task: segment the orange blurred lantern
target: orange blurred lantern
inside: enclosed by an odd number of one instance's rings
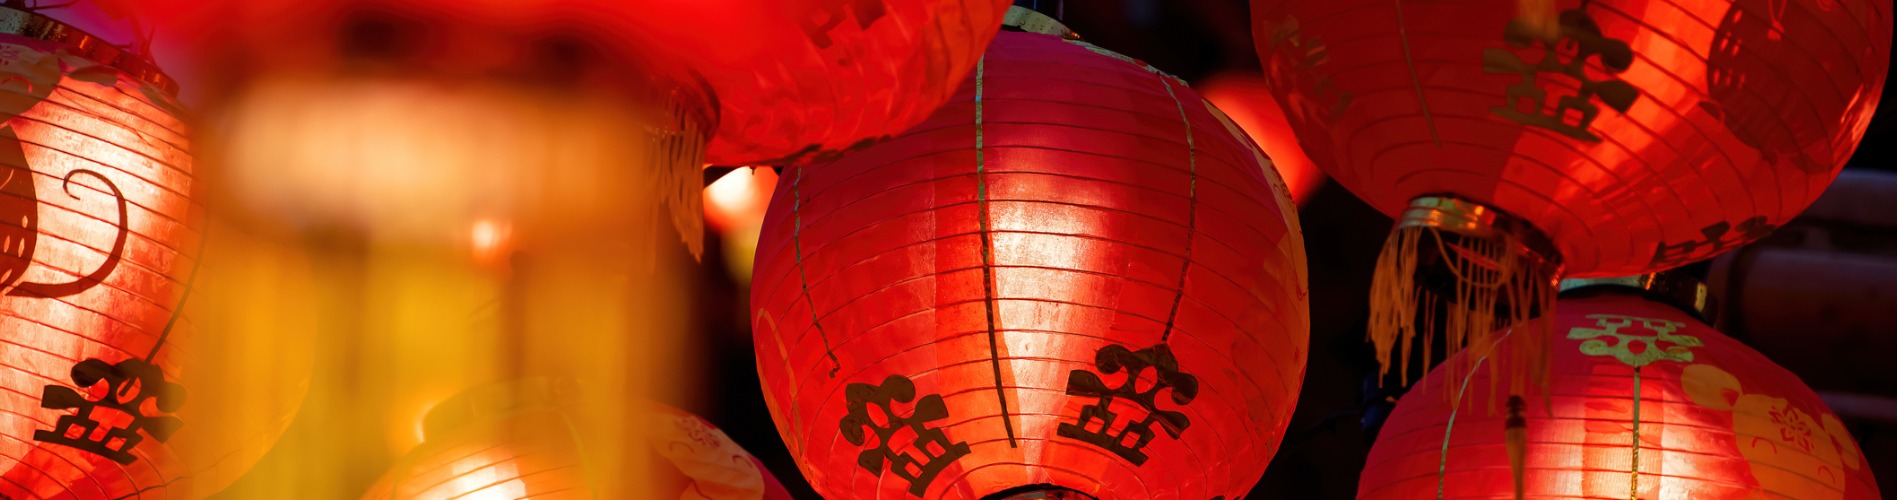
[[[1629,275],[1676,267],[1758,240],[1801,211],[1832,181],[1864,132],[1888,75],[1894,27],[1890,2],[1784,2],[1769,0],[1550,0],[1431,2],[1252,0],[1256,44],[1272,91],[1279,98],[1306,153],[1336,181],[1399,221],[1377,268],[1370,328],[1383,365],[1389,365],[1391,346],[1416,336],[1414,304],[1444,298],[1451,313],[1441,315],[1451,347],[1487,344],[1498,326],[1520,323],[1548,307],[1557,278]]]
[[[580,389],[572,380],[533,378],[476,387],[438,405],[427,414],[422,427],[427,440],[382,477],[363,495],[363,499],[530,498],[597,498],[590,476],[616,473],[589,466],[581,449],[601,444],[587,440],[587,428],[573,417],[573,398]],[[790,500],[790,494],[754,457],[704,420],[675,408],[648,402],[639,424],[652,430],[647,443],[656,473],[651,484],[644,484],[643,498],[696,498],[726,500]]]
[[[1195,85],[1196,89],[1208,101],[1227,114],[1272,159],[1272,165],[1286,184],[1295,204],[1302,204],[1325,180],[1324,175],[1302,151],[1281,107],[1258,73],[1219,73]]]
[[[1669,274],[1610,280],[1576,280],[1575,286],[1612,284],[1577,290],[1556,304],[1552,384],[1504,408],[1490,391],[1498,361],[1513,354],[1506,350],[1462,367],[1449,362],[1435,370],[1396,407],[1373,446],[1360,482],[1360,499],[1473,498],[1528,498],[1794,498],[1824,500],[1880,498],[1879,490],[1853,437],[1821,400],[1796,377],[1753,350],[1709,327],[1688,310],[1704,295],[1699,283],[1676,281]],[[1513,343],[1537,332],[1520,329],[1502,334],[1501,343]],[[1511,443],[1512,427],[1521,437],[1515,451]],[[1514,486],[1513,467],[1521,471],[1521,483]],[[1658,292],[1680,300],[1658,301]],[[1454,395],[1454,403],[1440,396],[1444,391]]]
[[[290,80],[345,86],[361,77],[429,80],[450,87],[470,81],[503,81],[526,87],[582,88],[621,95],[655,111],[650,133],[670,140],[669,154],[626,160],[649,178],[630,187],[663,196],[686,245],[698,256],[701,238],[699,198],[702,164],[788,163],[821,157],[901,131],[917,123],[944,100],[993,35],[1008,0],[712,0],[708,1],[498,0],[350,0],[319,2],[300,0],[152,1],[133,5],[180,37],[205,82],[207,115],[216,118]]]
[[[1078,493],[1105,498],[1240,498],[1259,478],[1281,439],[1303,375],[1308,329],[1303,248],[1294,206],[1263,155],[1238,128],[1176,78],[1080,40],[1054,21],[1020,8],[1009,17],[1034,32],[1003,32],[949,104],[908,134],[820,165],[787,167],[764,224],[753,285],[754,334],[763,389],[782,437],[817,491],[830,498],[908,497],[947,498]]]
[[[0,379],[0,496],[15,498],[119,498],[141,495],[200,497],[218,491],[257,460],[283,430],[301,398],[309,367],[286,363],[256,377],[253,393],[210,384],[203,361],[217,354],[180,346],[204,332],[184,311],[204,250],[204,226],[186,127],[171,96],[176,86],[148,60],[36,13],[0,7],[0,170],[0,291],[0,338],[7,346]],[[221,411],[236,398],[249,407],[244,413]]]

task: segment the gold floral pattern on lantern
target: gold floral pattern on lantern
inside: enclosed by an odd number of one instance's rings
[[[1694,357],[1689,348],[1702,346],[1701,340],[1693,336],[1675,334],[1676,330],[1684,327],[1684,323],[1660,319],[1611,314],[1593,314],[1585,317],[1596,321],[1597,328],[1577,327],[1570,330],[1566,338],[1583,341],[1578,348],[1585,354],[1593,356],[1612,356],[1626,364],[1638,368],[1660,360],[1683,362],[1693,361]],[[1623,333],[1623,329],[1639,323],[1641,328],[1649,331],[1652,335]],[[1674,344],[1664,348],[1663,343]]]

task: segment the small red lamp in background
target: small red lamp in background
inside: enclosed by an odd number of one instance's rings
[[[778,179],[776,170],[764,167],[743,167],[729,172],[705,188],[706,217],[710,226],[721,234],[725,261],[735,280],[742,284],[749,284],[760,229]]]
[[[438,404],[426,416],[422,424],[425,441],[388,471],[361,497],[365,500],[456,499],[588,499],[601,497],[589,477],[616,474],[585,462],[583,448],[605,445],[589,439],[589,429],[573,415],[573,400],[582,388],[572,380],[533,378],[477,386]],[[790,494],[756,458],[730,440],[722,431],[694,415],[659,403],[647,403],[638,417],[639,425],[649,428],[645,466],[654,472],[635,494],[642,498],[691,498],[711,500],[791,500]]]
[[[1799,213],[1832,182],[1865,130],[1888,76],[1895,24],[1891,1],[1786,2],[1771,0],[1500,0],[1420,3],[1377,0],[1252,0],[1255,40],[1269,88],[1282,106],[1304,151],[1328,176],[1398,221],[1376,268],[1369,329],[1383,366],[1392,366],[1395,344],[1411,345],[1423,322],[1428,340],[1441,325],[1451,348],[1489,345],[1498,327],[1522,324],[1549,308],[1558,278],[1631,275],[1678,267],[1760,239]],[[1514,383],[1542,379],[1541,357],[1517,356]],[[1540,334],[1519,345],[1539,351]]]
[[[1748,347],[1708,327],[1698,315],[1706,290],[1692,279],[1667,273],[1639,277],[1565,281],[1567,295],[1556,303],[1551,386],[1503,401],[1496,389],[1501,358],[1517,354],[1505,348],[1466,363],[1444,363],[1402,399],[1381,430],[1361,476],[1359,499],[1476,498],[1681,498],[1710,499],[1785,498],[1828,500],[1880,498],[1879,489],[1854,439],[1824,402],[1795,376]],[[1501,342],[1510,343],[1539,332],[1522,329],[1502,333]],[[1453,359],[1475,356],[1469,349]]]
[[[1296,204],[1301,204],[1325,182],[1325,174],[1316,167],[1301,148],[1281,107],[1260,74],[1245,72],[1223,72],[1207,78],[1195,85],[1197,91],[1207,100],[1225,113],[1267,154]]]
[[[1295,206],[1265,156],[1232,121],[1179,80],[1145,64],[1086,43],[1051,19],[1018,7],[1001,33],[950,102],[910,132],[825,163],[787,167],[764,222],[751,294],[753,333],[762,388],[781,436],[815,489],[828,498],[1241,498],[1255,485],[1279,445],[1301,385],[1308,343],[1304,248]]]

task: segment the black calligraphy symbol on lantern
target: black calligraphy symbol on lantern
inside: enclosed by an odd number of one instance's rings
[[[850,0],[846,1],[826,0],[805,0],[808,5],[805,14],[792,16],[816,47],[820,49],[829,48],[833,42],[828,33],[849,17],[854,17],[859,30],[868,29],[875,22],[885,15],[885,7],[882,0]],[[823,19],[822,23],[815,19]]]
[[[1543,47],[1543,57],[1535,63],[1528,62],[1509,49],[1489,48],[1483,52],[1483,69],[1486,74],[1521,74],[1522,80],[1507,87],[1508,105],[1489,108],[1493,114],[1521,124],[1548,129],[1580,140],[1600,142],[1602,138],[1587,130],[1601,112],[1600,105],[1591,102],[1593,98],[1619,112],[1627,112],[1638,96],[1635,86],[1614,77],[1593,79],[1585,67],[1589,60],[1596,59],[1607,74],[1621,73],[1630,67],[1634,54],[1626,42],[1603,36],[1595,21],[1581,10],[1573,9],[1560,12],[1558,20],[1562,33],[1557,40],[1544,39],[1525,18],[1514,19],[1506,27],[1504,39],[1512,48],[1525,48],[1537,43]],[[1557,97],[1555,109],[1546,110],[1550,90],[1537,85],[1538,75],[1560,75],[1574,81],[1578,87],[1577,94]]]
[[[95,400],[71,388],[59,385],[49,385],[43,389],[42,408],[78,410],[74,413],[58,417],[53,430],[37,430],[33,440],[68,446],[100,455],[122,464],[131,464],[136,458],[130,451],[145,438],[139,435],[141,431],[160,442],[166,442],[183,424],[182,420],[162,413],[170,413],[179,409],[185,401],[185,387],[165,380],[158,367],[139,359],[129,359],[113,365],[98,359],[86,359],[71,370],[72,381],[82,390],[103,384],[104,393]]]
[[[1773,232],[1778,226],[1767,222],[1766,216],[1754,216],[1732,226],[1729,222],[1723,221],[1705,227],[1701,230],[1702,240],[1687,240],[1672,244],[1658,243],[1651,265],[1671,267],[1732,249],[1746,242],[1758,240]]]
[[[1183,371],[1166,343],[1140,350],[1130,351],[1121,345],[1108,345],[1097,352],[1096,366],[1104,374],[1126,373],[1125,382],[1111,388],[1097,375],[1086,370],[1071,371],[1066,391],[1067,395],[1099,398],[1097,402],[1082,408],[1077,422],[1060,424],[1056,432],[1060,436],[1075,439],[1106,449],[1139,466],[1149,458],[1142,450],[1157,436],[1153,428],[1157,423],[1171,438],[1178,439],[1191,422],[1184,413],[1159,409],[1155,404],[1160,390],[1169,389],[1174,404],[1187,405],[1198,395],[1198,378]],[[1145,418],[1138,421],[1129,419],[1114,433],[1119,415],[1111,410],[1111,404],[1118,399],[1134,403],[1146,412]],[[1137,387],[1151,370],[1153,384],[1142,390]]]
[[[971,452],[967,442],[952,443],[941,428],[926,427],[926,423],[947,418],[949,414],[941,395],[933,394],[917,399],[915,385],[909,378],[892,374],[879,385],[852,383],[844,388],[848,414],[839,421],[842,434],[849,443],[855,446],[864,446],[869,439],[864,429],[869,428],[878,440],[876,446],[860,453],[857,464],[880,478],[888,467],[890,472],[909,483],[908,493],[921,497],[931,482],[949,465]],[[909,445],[922,454],[922,460],[908,453],[900,452],[891,439],[905,428],[916,436]],[[915,400],[909,416],[899,416],[894,403],[908,403]]]
[[[1271,63],[1266,69],[1270,81],[1291,81],[1295,91],[1289,94],[1288,111],[1302,122],[1329,122],[1340,116],[1353,99],[1353,94],[1341,90],[1328,75],[1320,75],[1317,68],[1327,62],[1329,47],[1319,38],[1302,35],[1299,21],[1290,15],[1274,29],[1269,47],[1272,52]]]
[[[104,262],[96,269],[69,282],[52,284],[21,281],[33,261],[39,234],[39,204],[33,170],[26,159],[24,145],[11,121],[51,96],[64,74],[58,54],[38,52],[12,45],[0,45],[0,287],[9,296],[60,297],[76,294],[99,284],[121,261],[127,238],[126,224],[127,202],[117,186],[104,176],[92,170],[74,169],[65,175],[63,186],[69,196],[78,197],[71,190],[74,177],[83,174],[102,182],[116,199],[119,214],[116,239]],[[100,83],[101,73],[95,66],[70,71],[72,78]]]

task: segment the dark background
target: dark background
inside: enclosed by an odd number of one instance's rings
[[[1895,152],[1894,81],[1890,75],[1879,110],[1841,180],[1806,213],[1765,241],[1691,267],[1710,281],[1720,312],[1717,326],[1795,372],[1835,408],[1858,439],[1888,498],[1894,496],[1895,448],[1895,287],[1894,188]],[[1378,395],[1361,390],[1377,367],[1364,333],[1372,266],[1392,221],[1330,182],[1317,190],[1302,208],[1311,295],[1311,353],[1303,389],[1286,438],[1251,498],[1352,499],[1373,432],[1364,422],[1379,415]],[[1138,59],[1193,82],[1226,70],[1258,71],[1246,0],[1089,0],[1053,7],[1059,0],[1018,0],[1023,6],[1035,2],[1093,43]],[[774,427],[758,387],[746,315],[749,292],[731,277],[720,258],[723,242],[712,233],[696,281],[698,331],[694,332],[709,392],[675,404],[705,417],[760,458],[798,498],[817,498],[798,471]]]

